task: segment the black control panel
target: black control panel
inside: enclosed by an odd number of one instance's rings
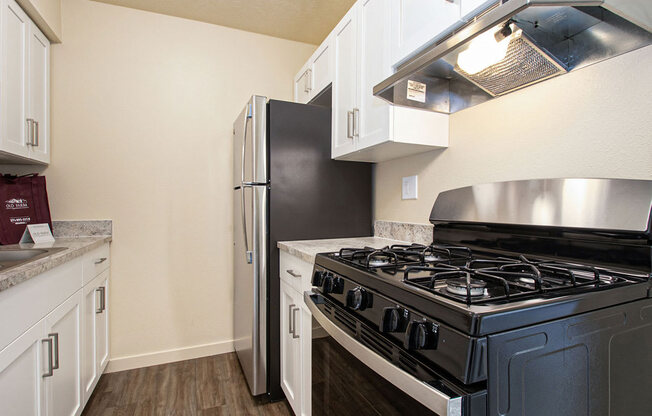
[[[413,309],[397,303],[386,296],[375,292],[331,271],[315,266],[312,283],[316,290],[365,322],[371,327],[386,335],[398,345],[421,356],[444,369],[464,383],[472,383],[486,380],[486,364],[484,355],[474,359],[473,352],[482,349],[478,344],[484,344],[487,339],[470,337]]]

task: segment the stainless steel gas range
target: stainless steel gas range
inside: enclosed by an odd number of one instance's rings
[[[316,256],[312,291],[303,295],[322,334],[313,336],[312,365],[312,415],[555,415],[652,415],[652,365],[652,250],[651,235],[652,180],[553,179],[507,182],[473,186],[440,193],[435,203],[429,220],[435,225],[432,245],[405,244],[382,248],[348,248]]]

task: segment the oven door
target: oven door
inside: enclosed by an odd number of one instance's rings
[[[415,367],[416,361],[395,346],[383,343],[383,336],[373,333],[361,322],[341,307],[317,293],[305,292],[304,299],[313,317],[312,361],[312,416],[327,415],[347,416],[382,415],[427,415],[454,416],[467,414],[463,409],[463,396],[446,387],[446,383],[432,376],[418,377],[426,373]],[[405,368],[412,368],[412,374],[398,367],[401,362],[405,362]]]

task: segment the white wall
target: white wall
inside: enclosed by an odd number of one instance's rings
[[[159,356],[122,359],[136,355],[196,347],[195,353],[209,353],[231,348],[232,330],[232,124],[252,93],[290,100],[293,76],[313,51],[314,46],[167,16],[83,0],[63,0],[62,10],[65,43],[52,46],[52,162],[46,173],[53,219],[114,219],[111,288],[111,344],[114,369],[186,356],[182,353],[166,353]]]
[[[374,183],[375,193],[374,205],[377,219],[420,223],[427,223],[432,204],[440,191],[478,183],[507,180],[554,177],[599,177],[652,179],[652,76],[652,47],[648,47],[527,88],[454,114],[450,118],[450,148],[381,163],[376,166]],[[419,200],[401,201],[401,177],[418,174]]]

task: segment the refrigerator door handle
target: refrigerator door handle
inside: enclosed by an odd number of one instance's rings
[[[252,187],[249,185],[243,185],[241,188],[241,213],[243,229],[244,244],[245,248],[245,253],[247,264],[252,264],[253,260],[253,252],[249,249],[247,230],[247,225],[245,207],[246,200],[245,197],[245,190]]]
[[[252,105],[248,103],[247,108],[247,113],[245,117],[244,123],[243,142],[242,146],[241,165],[241,183],[245,184],[245,173],[246,151],[247,129],[249,121],[252,117]],[[246,237],[245,240],[246,242]]]

